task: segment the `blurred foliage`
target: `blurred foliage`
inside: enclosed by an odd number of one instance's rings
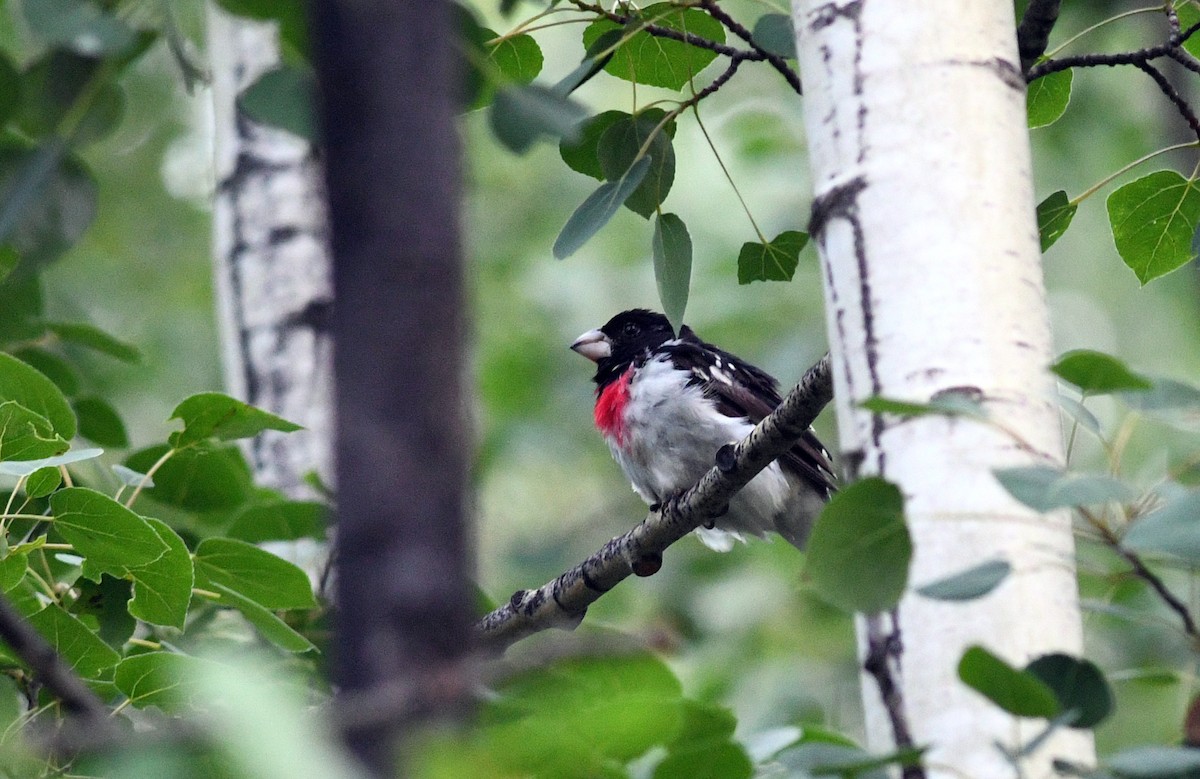
[[[179,398],[220,388],[209,269],[210,128],[195,43],[203,38],[201,4],[26,0],[0,13],[0,202],[0,231],[11,252],[0,256],[0,335],[12,354],[47,377],[31,394],[66,398],[65,412],[94,444],[132,451],[115,473],[84,459],[68,466],[74,482],[129,492],[153,469],[134,514],[99,493],[64,489],[53,471],[10,476],[6,490],[31,508],[124,523],[159,558],[120,570],[125,550],[93,545],[79,560],[49,552],[46,543],[88,543],[86,521],[42,537],[31,521],[0,562],[0,584],[25,589],[24,606],[42,605],[29,581],[73,585],[74,614],[47,612],[42,627],[79,639],[70,657],[100,692],[135,719],[162,710],[198,717],[217,749],[146,746],[73,767],[86,774],[117,777],[350,775],[323,724],[300,714],[304,704],[324,700],[322,680],[308,649],[324,643],[326,626],[296,576],[256,553],[250,542],[321,534],[320,506],[288,503],[254,489],[239,454],[216,427],[167,441],[163,425]],[[712,58],[692,47],[658,49],[609,22],[552,26],[515,35],[494,2],[479,1],[463,20],[473,107],[462,119],[469,186],[466,210],[476,387],[478,559],[481,590],[492,599],[546,581],[640,519],[645,511],[592,429],[590,368],[566,349],[575,336],[625,308],[667,306],[701,333],[789,382],[825,352],[820,272],[801,232],[809,210],[801,102],[773,69],[757,62],[698,105],[703,127],[678,108],[680,92]],[[620,586],[593,606],[576,642],[605,647],[619,631],[620,651],[598,658],[557,635],[535,637],[508,653],[514,672],[495,681],[475,728],[431,731],[410,745],[415,767],[426,775],[749,776],[804,776],[816,766],[848,766],[878,776],[854,741],[862,738],[853,626],[800,576],[804,555],[783,542],[753,542],[720,556],[689,539],[672,548],[659,575]],[[1029,107],[1045,265],[1057,348],[1113,355],[1135,375],[1191,380],[1200,372],[1200,275],[1178,222],[1167,222],[1168,253],[1138,253],[1147,237],[1111,232],[1108,216],[1142,200],[1181,203],[1194,231],[1193,148],[1156,161],[1180,171],[1152,188],[1147,166],[1106,181],[1127,162],[1190,137],[1177,112],[1132,69],[1082,69],[1039,85]],[[1115,704],[1095,729],[1101,752],[1144,766],[1186,766],[1186,755],[1121,753],[1136,744],[1176,744],[1195,685],[1193,648],[1159,598],[1089,529],[1079,551],[1089,654],[1108,679]],[[1113,474],[1143,494],[1170,472],[1184,485],[1196,485],[1195,416],[1174,417],[1136,398],[1090,395],[1073,373],[1087,407],[1072,441],[1072,466]],[[235,14],[282,20],[286,65],[242,99],[259,118],[309,133],[307,39],[298,1],[221,0]],[[1069,658],[1016,670],[976,654],[964,677],[984,691],[1018,678],[1050,718],[1069,708],[1061,678],[1092,673]],[[610,208],[564,262],[550,250],[577,206],[626,175],[649,140],[665,157]],[[1161,16],[1145,13],[1097,28],[1070,51],[1128,51],[1159,39]],[[0,678],[0,720],[54,716],[10,660],[14,678]],[[295,673],[285,680],[188,653],[251,645],[276,648],[269,665]],[[720,7],[751,23],[761,46],[786,57],[779,17],[753,3],[730,0]],[[1051,47],[1128,5],[1065,4]],[[52,771],[9,732],[0,751],[0,772],[29,777]],[[1086,507],[1084,487],[1042,474],[1019,477],[1020,489]],[[62,406],[40,412],[23,444],[63,452],[70,433],[53,423]],[[198,575],[201,589],[226,596],[229,610],[172,591],[170,566]],[[716,35],[722,28],[658,5],[642,10],[671,27]],[[1155,567],[1175,593],[1194,592],[1193,558]],[[1139,549],[1157,550],[1179,525],[1148,515]],[[672,238],[654,242],[648,218],[669,198]],[[42,194],[21,215],[12,211],[12,193],[34,181]],[[570,73],[571,97],[530,82]],[[1089,711],[1106,713],[1096,684],[1087,683]],[[608,117],[572,136],[572,116]],[[816,425],[824,440],[836,439],[829,412]],[[687,61],[682,81],[666,67],[677,54]],[[960,582],[942,583],[953,593],[986,591]],[[533,15],[544,5],[525,1],[515,10]],[[116,14],[61,13],[115,7]]]

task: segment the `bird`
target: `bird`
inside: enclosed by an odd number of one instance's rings
[[[681,325],[678,336],[664,314],[644,309],[631,309],[615,315],[604,326],[582,333],[569,348],[596,363],[594,423],[636,493],[652,508],[672,499],[696,483],[713,466],[718,449],[741,440],[782,402],[777,381],[767,372],[699,338],[689,326]],[[836,489],[836,478],[829,454],[810,427],[786,453],[769,465],[731,499],[727,512],[696,530],[699,539],[712,550],[727,551],[748,535],[764,537],[772,530],[802,550],[817,515]]]

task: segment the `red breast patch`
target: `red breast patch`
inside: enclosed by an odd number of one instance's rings
[[[595,425],[606,438],[615,438],[618,444],[623,443],[624,431],[623,413],[629,398],[629,387],[633,370],[631,366],[628,370],[602,390],[597,397],[594,412]]]

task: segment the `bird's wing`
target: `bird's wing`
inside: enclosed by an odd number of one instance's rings
[[[755,425],[775,410],[782,400],[775,380],[770,374],[699,338],[686,326],[681,329],[679,341],[664,346],[677,367],[691,372],[689,383],[700,386],[708,397],[715,401],[719,412],[732,417],[746,418]],[[836,489],[836,479],[828,451],[809,428],[779,460],[782,466],[805,480],[820,494],[828,498]]]

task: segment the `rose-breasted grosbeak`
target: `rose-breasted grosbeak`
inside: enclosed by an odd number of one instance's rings
[[[742,439],[781,402],[776,380],[764,371],[700,339],[689,327],[683,325],[678,338],[665,316],[641,308],[620,313],[602,327],[582,334],[570,348],[597,363],[595,423],[636,492],[650,505],[670,499],[697,482],[713,465],[717,449]],[[802,546],[821,507],[835,489],[835,479],[827,451],[810,429],[787,453],[766,468],[732,499],[727,513],[696,532],[707,546],[725,552],[745,533],[761,536],[773,529],[798,548]]]

